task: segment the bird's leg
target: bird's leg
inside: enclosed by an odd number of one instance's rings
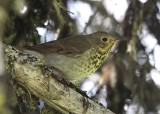
[[[52,77],[53,78],[60,81],[63,79],[67,80],[63,72],[58,69],[54,67],[49,67],[45,65],[43,67],[42,65],[42,70],[43,74],[48,80],[48,88],[47,88],[49,92],[50,90],[50,78]],[[50,76],[51,76],[51,77],[50,77]]]
[[[52,73],[57,76],[53,77],[54,78],[55,78],[61,81],[63,79],[67,80],[64,73],[60,70],[54,67],[49,67],[52,69]]]
[[[49,93],[50,89],[50,76],[52,73],[50,69],[48,69],[50,68],[45,65],[43,65],[42,68],[42,72],[43,76],[47,79],[48,85],[47,89]]]

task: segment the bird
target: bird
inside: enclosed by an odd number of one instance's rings
[[[56,68],[63,72],[64,75],[66,79],[71,81],[76,80],[78,80],[86,77],[95,72],[100,66],[107,58],[112,49],[114,48],[118,41],[118,40],[108,33],[106,32],[101,31],[86,35],[75,35],[68,37],[48,42],[33,46],[25,46],[23,47],[23,51],[39,57],[40,58],[44,60],[45,65]]]

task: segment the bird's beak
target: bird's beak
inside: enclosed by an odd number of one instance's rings
[[[115,41],[117,42],[121,41],[119,39],[115,38]]]
[[[121,41],[119,39],[115,39],[115,44],[117,44]]]

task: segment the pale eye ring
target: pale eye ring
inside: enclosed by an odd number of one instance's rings
[[[102,39],[100,39],[104,42],[107,42],[108,39],[106,37],[102,37]]]

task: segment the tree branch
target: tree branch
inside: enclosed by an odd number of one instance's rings
[[[5,49],[5,56],[7,61],[7,65],[6,65],[8,70],[12,75],[12,80],[13,78],[15,82],[22,84],[29,92],[45,102],[46,105],[52,108],[61,112],[62,113],[76,113],[80,114],[84,113],[89,114],[113,114],[113,113],[98,103],[94,101],[87,97],[87,95],[82,91],[77,88],[72,84],[61,77],[60,76],[60,72],[50,68],[44,65],[44,61],[34,56],[24,53],[21,52],[14,48],[10,46],[6,46]]]

